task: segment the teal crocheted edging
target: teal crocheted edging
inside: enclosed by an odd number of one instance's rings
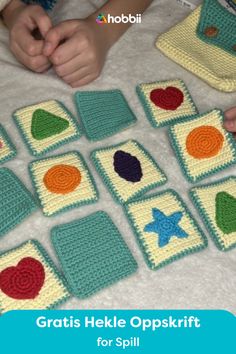
[[[46,251],[43,247],[38,241],[34,239],[31,239],[9,250],[0,253],[0,259],[15,251],[24,247],[28,244],[32,244],[35,248],[39,256],[43,259],[41,263],[46,263],[47,266],[51,269],[59,284],[69,293],[67,284],[62,274],[60,274]],[[59,306],[66,301],[72,296],[68,294],[69,295],[65,296],[51,304],[46,307],[46,309],[53,309]],[[0,315],[3,310],[0,306]]]
[[[227,251],[231,250],[236,247],[236,242],[228,247],[226,248],[223,244],[221,240],[218,235],[218,230],[212,222],[212,221],[208,215],[207,210],[204,205],[201,201],[197,194],[197,190],[202,189],[206,189],[223,184],[225,182],[233,180],[236,181],[236,177],[234,176],[230,176],[217,181],[213,183],[210,183],[196,187],[192,188],[189,192],[189,194],[193,201],[199,213],[208,229],[210,235],[218,249],[222,251]]]
[[[9,148],[11,150],[8,155],[7,155],[2,158],[0,156],[0,164],[4,163],[12,159],[16,156],[17,152],[15,145],[13,144],[4,127],[0,124],[0,139],[3,138],[3,140]]]
[[[111,146],[105,148],[101,148],[93,151],[90,156],[97,170],[101,176],[104,182],[112,196],[114,200],[120,204],[124,204],[129,202],[151,190],[157,187],[164,185],[168,181],[167,177],[163,171],[156,162],[150,154],[141,144],[134,140],[130,140]],[[133,194],[127,201],[123,201],[123,199],[119,196],[119,192],[116,191],[116,187],[112,182],[102,164],[96,156],[96,154],[102,151],[107,151],[121,147],[124,143],[125,144],[129,142],[132,142],[143,152],[144,156],[150,160],[154,167],[158,170],[161,175],[161,179],[159,182],[155,182],[144,187],[138,191]]]
[[[78,140],[82,135],[82,132],[78,122],[68,109],[64,106],[64,104],[57,100],[52,100],[54,101],[60,105],[63,110],[67,113],[70,119],[70,123],[74,128],[76,131],[76,133],[67,138],[65,138],[53,144],[39,152],[33,147],[31,142],[27,135],[25,133],[24,128],[24,124],[20,123],[16,114],[18,110],[18,108],[13,114],[13,119],[17,127],[22,138],[30,153],[34,156],[39,157],[43,156],[49,152],[54,150],[70,142]],[[28,106],[24,107],[22,108],[27,108]]]
[[[197,36],[206,43],[214,45],[228,52],[235,57],[236,54],[235,46],[236,44],[236,36],[235,15],[229,11],[225,7],[220,4],[218,0],[204,0],[202,5],[200,18],[197,30]],[[213,36],[208,36],[204,33],[208,28],[212,28],[216,28],[217,33]]]
[[[51,240],[61,265],[64,274],[69,284],[72,293],[79,298],[82,299],[86,298],[130,275],[134,273],[138,267],[137,263],[127,245],[123,239],[118,229],[109,216],[103,211],[99,211],[83,218],[72,222],[54,227],[51,231]],[[84,251],[78,247],[83,241],[83,248],[86,246],[84,243],[86,241],[89,248],[91,240],[86,237],[87,233],[90,232],[90,229],[95,228],[93,224],[96,220],[99,226],[98,230],[94,230],[99,247],[104,249],[97,251],[99,256],[99,254],[107,255],[106,263],[104,263],[104,259],[102,257],[103,265],[99,267],[100,259],[90,251],[90,258],[87,258],[84,267],[86,270],[80,267],[76,269],[70,264],[68,264],[68,260],[65,258],[66,252],[64,244],[64,240],[71,246],[73,242],[73,249],[75,252],[76,246],[68,233],[68,227],[71,233],[74,228],[79,229],[79,235],[85,235],[85,241],[80,238],[77,238],[78,250],[76,258],[77,260],[77,266],[80,259],[79,253]],[[115,262],[121,262],[121,257],[126,266],[122,272],[117,264],[117,267]],[[93,272],[94,267],[97,265],[97,270],[96,274],[93,273],[94,279],[91,280],[90,272]],[[104,238],[103,234],[109,235],[109,246]],[[119,255],[112,255],[109,253],[113,248],[115,252],[119,252]],[[109,269],[107,274],[104,273],[100,274],[102,268],[104,271],[104,267]],[[96,247],[93,246],[93,251],[96,252]],[[82,273],[76,275],[76,271]],[[91,261],[93,267],[89,266]],[[114,269],[114,273],[110,271]],[[64,238],[65,232],[67,234]],[[65,239],[61,241],[62,237]]]
[[[233,160],[229,162],[223,164],[207,172],[202,173],[196,177],[192,177],[191,173],[189,170],[184,158],[181,153],[181,147],[178,141],[178,137],[176,135],[174,131],[174,127],[183,123],[190,121],[196,120],[212,112],[212,110],[205,113],[192,117],[188,119],[184,119],[180,121],[174,126],[169,128],[169,136],[172,147],[178,159],[181,168],[186,179],[191,183],[195,183],[200,181],[229,167],[236,164],[236,142],[232,134],[226,131],[225,132],[226,139],[228,143],[232,149],[233,155]],[[221,110],[215,109],[220,114],[219,118],[223,127],[223,113]]]
[[[37,187],[36,179],[32,170],[33,166],[34,165],[42,161],[54,160],[54,158],[67,156],[69,154],[75,154],[80,160],[82,164],[83,169],[86,170],[88,179],[89,179],[95,193],[95,197],[86,200],[73,203],[71,205],[64,207],[60,209],[56,212],[50,215],[42,210],[43,212],[44,215],[49,217],[51,216],[55,216],[63,212],[65,212],[77,207],[85,205],[88,205],[97,202],[99,198],[99,193],[94,179],[83,157],[79,152],[75,151],[71,151],[71,152],[64,153],[59,155],[57,155],[50,157],[32,161],[29,165],[28,168],[31,179],[36,193],[36,197],[39,204],[42,208],[43,209],[44,205],[42,203],[40,198],[40,194]]]
[[[17,184],[17,192],[14,197],[18,199],[24,199],[25,205],[27,202],[27,208],[25,207],[22,213],[22,208],[14,215],[11,210],[10,217],[14,220],[9,221],[4,226],[2,220],[0,220],[0,237],[3,236],[15,227],[28,216],[34,211],[37,210],[38,207],[35,201],[29,191],[16,175],[9,169],[4,167],[5,168],[0,168],[0,174],[3,174],[4,177],[8,186],[12,181],[15,185],[11,185],[11,189]],[[1,188],[6,189],[6,185],[0,184],[0,191],[1,196],[0,203],[2,212],[6,212],[6,206],[3,202],[3,194]],[[13,201],[9,199],[9,195],[7,195],[7,204],[13,203]]]
[[[169,189],[162,192],[157,193],[143,198],[139,198],[135,200],[128,204],[124,204],[124,210],[130,224],[132,228],[137,241],[140,248],[143,254],[146,263],[151,270],[157,270],[165,266],[170,264],[175,261],[181,259],[181,258],[193,253],[198,252],[204,249],[208,246],[208,241],[205,235],[195,220],[191,212],[187,208],[185,204],[176,191],[172,190],[173,189]],[[191,223],[194,228],[200,235],[203,244],[195,247],[190,247],[186,250],[184,250],[169,258],[162,262],[156,266],[152,263],[148,257],[148,255],[142,240],[141,239],[141,233],[136,229],[135,225],[135,221],[130,212],[129,211],[129,205],[134,204],[138,204],[142,201],[145,201],[154,199],[157,197],[162,196],[165,194],[171,194],[177,200],[184,212],[188,216]]]
[[[75,93],[74,98],[79,118],[80,117],[84,132],[88,140],[95,142],[106,138],[114,135],[136,123],[137,119],[130,107],[122,92],[117,89],[112,90],[102,91],[80,91]],[[104,101],[95,114],[92,107],[96,107],[100,103],[98,99],[101,95],[114,95],[118,96],[123,105],[119,104],[118,108],[123,109],[124,121],[119,123],[114,122],[114,118],[113,113],[120,116],[122,115],[117,113],[117,108],[113,108],[106,116],[107,125],[105,125],[100,119],[100,117],[105,117],[103,115],[106,108],[106,103],[114,103],[114,99],[109,98],[104,99]],[[93,105],[89,101],[88,106],[90,106],[91,111],[85,113],[85,110],[80,101],[80,97],[88,97],[93,95]],[[89,123],[92,119],[94,124],[96,124],[94,131],[95,133],[92,132]],[[108,126],[108,122],[112,121],[113,126]],[[89,121],[88,123],[88,117],[91,117]],[[99,114],[98,117],[95,115]]]
[[[158,123],[155,118],[152,111],[151,107],[144,94],[141,85],[136,86],[136,92],[144,109],[146,115],[153,128],[160,128],[169,125],[175,124],[176,121],[179,121],[184,118],[188,118],[193,117],[197,114],[198,114],[198,110],[188,89],[186,85],[183,80],[179,79],[178,80],[182,85],[183,90],[185,96],[190,103],[192,107],[192,109],[196,112],[191,115],[185,116],[187,115],[181,115],[178,117],[171,117],[171,116],[164,122],[162,122]],[[167,82],[167,80],[165,81],[160,81],[149,83],[150,84],[156,84],[163,83]]]

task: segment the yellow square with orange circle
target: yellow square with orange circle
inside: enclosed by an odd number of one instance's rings
[[[236,163],[236,144],[231,133],[228,133],[223,126],[223,113],[217,109],[198,116],[192,119],[181,122],[170,128],[170,134],[171,142],[185,176],[190,182],[194,183],[220,171]]]
[[[34,186],[36,190],[44,215],[51,216],[75,207],[96,202],[98,198],[98,194],[96,186],[92,176],[89,171],[83,157],[77,152],[70,152],[52,157],[35,161],[30,164],[30,172]]]

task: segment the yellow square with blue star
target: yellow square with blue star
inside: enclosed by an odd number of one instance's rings
[[[156,270],[174,261],[187,255],[201,250],[207,247],[207,239],[199,227],[184,203],[177,193],[171,189],[163,192],[130,202],[125,207],[126,213],[130,221],[147,264],[152,270]]]

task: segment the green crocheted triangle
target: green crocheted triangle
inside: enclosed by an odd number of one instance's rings
[[[235,198],[231,195],[225,192],[219,192],[216,196],[216,219],[217,225],[225,234],[229,234],[235,232],[236,232],[236,198]]]
[[[42,109],[37,109],[33,114],[32,120],[31,131],[33,138],[37,140],[42,140],[61,133],[69,127],[69,122],[66,120],[49,112]]]

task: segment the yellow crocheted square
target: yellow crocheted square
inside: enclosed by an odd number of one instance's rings
[[[74,118],[61,102],[54,100],[47,101],[29,106],[16,110],[14,114],[14,119],[27,146],[32,155],[36,156],[40,156],[68,142],[79,138],[81,136],[78,125]],[[37,120],[37,125],[33,123],[34,115],[37,114],[36,118]],[[40,124],[40,119],[42,119],[42,124]]]
[[[198,116],[194,119],[185,121],[170,128],[170,135],[172,142],[173,148],[176,153],[186,178],[193,183],[220,171],[236,162],[236,145],[232,135],[223,128],[223,113],[219,110],[216,109]]]
[[[189,70],[215,88],[227,92],[236,91],[236,63],[235,56],[218,47],[206,43],[197,37],[196,32],[200,17],[201,7],[198,7],[195,11],[182,22],[165,33],[158,38],[156,45],[163,53],[185,68]]]
[[[190,193],[196,206],[203,218],[217,247],[222,251],[226,251],[236,247],[236,177],[230,177],[213,183],[193,188]]]
[[[138,241],[147,263],[150,268],[154,270],[166,265],[188,254],[199,251],[207,246],[207,241],[186,207],[178,195],[172,189],[167,191],[131,202],[125,206],[127,215],[133,227]],[[150,228],[150,224],[153,224],[152,229]]]
[[[5,162],[15,157],[16,153],[16,149],[9,137],[6,131],[2,125],[0,123],[0,164]]]
[[[161,127],[166,125],[175,123],[179,119],[194,115],[198,113],[197,109],[194,103],[186,86],[183,81],[178,79],[176,80],[164,81],[149,83],[144,83],[137,86],[137,92],[141,102],[142,103],[147,116],[150,122],[154,128]]]
[[[149,190],[166,183],[167,179],[165,175],[151,156],[137,141],[131,140],[124,143],[96,150],[92,154],[92,158],[96,167],[101,175],[110,192],[113,196],[115,200],[122,204],[135,197],[144,193]]]
[[[31,176],[43,210],[44,215],[51,216],[63,211],[86,204],[89,204],[97,201],[98,197],[97,189],[83,158],[78,152],[73,152],[35,161],[30,164],[30,170]]]
[[[67,300],[69,293],[65,285],[63,280],[51,261],[46,252],[38,242],[34,240],[30,240],[16,248],[0,255],[0,313],[12,310],[35,309],[46,309],[54,307]]]

